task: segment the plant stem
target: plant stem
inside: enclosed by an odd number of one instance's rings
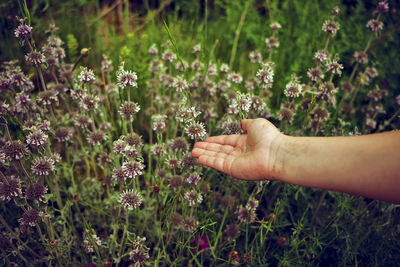
[[[230,70],[231,69],[233,65],[235,58],[237,50],[238,43],[241,30],[244,24],[248,9],[252,1],[248,0],[250,1],[246,1],[245,7],[241,15],[239,23],[235,33],[235,37],[232,49],[231,54],[229,65]]]

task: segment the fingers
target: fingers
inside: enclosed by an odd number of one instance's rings
[[[223,145],[227,145],[234,146],[236,145],[240,135],[221,135],[219,136],[215,136],[206,138],[204,141],[204,142],[215,143]]]
[[[231,175],[231,169],[234,158],[233,156],[225,154],[225,157],[215,156],[204,155],[200,156],[198,160],[200,164],[204,165],[205,166],[213,168],[228,174],[229,175]]]
[[[243,119],[242,121],[242,125],[241,125],[243,130],[247,132],[248,129],[250,125],[253,120],[251,119]]]
[[[233,146],[227,145],[223,145],[214,143],[204,142],[197,142],[194,146],[194,148],[199,148],[204,149],[210,151],[221,152],[229,154],[230,153],[235,149]]]

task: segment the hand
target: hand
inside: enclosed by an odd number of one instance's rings
[[[265,119],[244,119],[242,122],[242,129],[248,133],[240,135],[223,135],[206,138],[203,142],[196,142],[191,154],[198,159],[200,164],[214,168],[238,179],[251,180],[258,180],[273,179],[277,172],[276,168],[277,152],[283,137],[284,137],[274,125]]]

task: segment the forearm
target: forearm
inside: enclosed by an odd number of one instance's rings
[[[378,134],[349,137],[294,137],[284,136],[282,144],[277,157],[277,163],[279,167],[275,176],[280,180],[288,183],[350,193],[392,202],[400,203],[400,132],[394,131]]]

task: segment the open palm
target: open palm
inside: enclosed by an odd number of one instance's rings
[[[282,135],[275,126],[265,119],[246,119],[242,121],[242,127],[246,134],[238,135],[225,135],[210,137],[201,142],[195,143],[192,155],[198,158],[200,164],[214,168],[236,178],[248,180],[263,180],[273,178],[274,168],[276,157],[276,151],[279,146],[279,140]]]

